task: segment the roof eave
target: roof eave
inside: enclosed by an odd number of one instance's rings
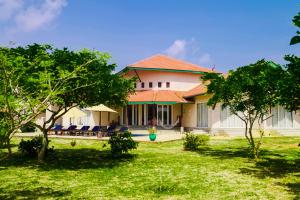
[[[200,71],[186,70],[182,70],[168,69],[156,68],[152,68],[136,67],[128,66],[124,68],[124,69],[117,73],[117,74],[121,74],[126,70],[135,70],[152,71],[163,71],[172,72],[187,73],[200,74],[204,75],[204,74],[209,72]]]

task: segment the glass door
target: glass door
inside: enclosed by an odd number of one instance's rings
[[[172,119],[172,114],[171,109],[172,111],[172,106],[170,105],[157,105],[157,121],[158,125],[171,125]]]

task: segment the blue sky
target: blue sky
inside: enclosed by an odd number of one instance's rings
[[[155,54],[165,54],[210,68],[215,66],[217,70],[225,71],[254,62],[259,59],[264,58],[284,64],[283,55],[288,54],[300,54],[299,46],[289,46],[289,40],[295,34],[296,30],[291,21],[293,16],[300,11],[300,2],[295,0],[208,0],[85,0],[4,0],[0,0],[0,44],[7,45],[13,40],[18,45],[23,45],[35,42],[52,44],[58,47],[66,46],[73,49],[89,48],[109,52],[112,56],[112,61],[118,64],[118,70],[129,64]]]

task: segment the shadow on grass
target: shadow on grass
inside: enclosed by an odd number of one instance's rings
[[[294,199],[297,200],[299,200],[300,198],[300,184],[299,182],[297,183],[288,183],[283,186],[285,186],[289,188],[289,191],[294,193],[295,195]]]
[[[287,157],[282,154],[267,150],[261,150],[261,159],[256,162],[253,160],[251,161],[247,148],[234,148],[218,149],[214,149],[210,147],[203,147],[197,151],[199,154],[204,155],[215,157],[219,159],[232,159],[240,157],[241,158],[249,158],[249,161],[255,163],[255,166],[252,168],[240,168],[242,173],[251,174],[256,176],[260,178],[271,177],[275,178],[284,176],[290,173],[300,173],[300,159],[299,157],[292,159],[287,159]]]
[[[6,200],[21,199],[37,199],[52,198],[59,199],[71,194],[71,192],[69,191],[64,191],[54,190],[51,188],[43,187],[39,187],[31,190],[27,189],[20,189],[11,191],[7,191],[1,188],[0,189],[0,199]]]
[[[19,153],[15,153],[10,157],[5,158],[1,160],[0,165],[0,170],[4,169],[11,166],[20,167],[29,167],[36,168],[46,171],[54,169],[64,169],[73,170],[86,169],[107,168],[111,168],[116,167],[120,165],[125,164],[135,159],[136,155],[128,154],[123,155],[119,157],[113,157],[109,151],[101,151],[94,149],[84,148],[79,149],[57,149],[52,153],[48,155],[44,163],[38,164],[36,159],[29,158]]]
[[[300,171],[300,157],[298,156],[293,158],[289,158],[283,154],[277,153],[267,150],[261,150],[261,159],[255,162],[255,161],[250,159],[247,148],[237,148],[229,147],[225,149],[214,149],[210,147],[203,147],[197,151],[199,154],[209,156],[215,157],[219,159],[249,158],[249,162],[253,162],[252,167],[239,168],[240,172],[241,173],[257,177],[262,179],[270,177],[273,178],[281,178],[291,174],[296,177],[300,179]],[[296,199],[300,199],[300,182],[295,182],[291,180],[287,183],[281,185],[288,188],[290,192],[294,193]]]

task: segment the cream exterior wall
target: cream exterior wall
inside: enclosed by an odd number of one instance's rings
[[[142,90],[168,90],[183,91],[187,91],[199,85],[201,75],[197,74],[187,73],[172,72],[156,71],[148,71],[138,70],[136,71],[141,81],[140,83],[138,80],[136,89],[137,91]],[[127,76],[131,77],[137,74],[131,70],[127,75]],[[149,89],[149,82],[153,82],[153,87]],[[158,82],[162,82],[162,87],[158,89]],[[166,86],[166,82],[170,82],[170,86],[168,89]],[[145,87],[143,89],[141,86],[142,81],[143,82],[145,83]]]
[[[210,107],[208,107],[208,128],[206,129],[202,127],[197,127],[197,103],[206,103],[211,96],[205,95],[195,97],[195,104],[184,104],[183,109],[183,125],[184,127],[193,129],[194,132],[196,132],[200,129],[205,130],[211,134],[218,134],[223,133],[230,135],[240,135],[240,136],[244,135],[244,127],[231,128],[233,127],[221,127],[221,104],[217,104],[214,110]],[[272,118],[270,118],[263,124],[263,128],[265,129],[267,133],[272,130],[276,130],[279,133],[285,135],[300,135],[300,116],[299,112],[292,114],[293,122],[293,128],[272,128]],[[258,130],[258,123],[254,123],[254,132]]]

